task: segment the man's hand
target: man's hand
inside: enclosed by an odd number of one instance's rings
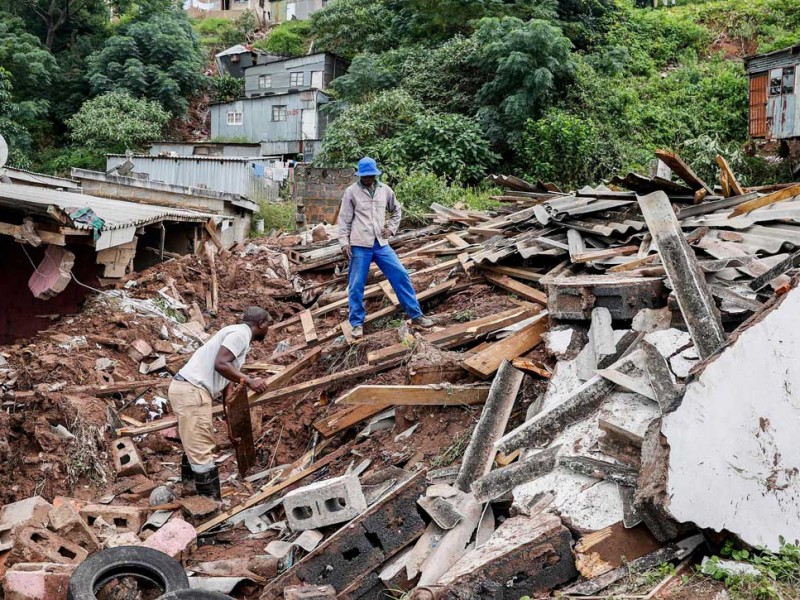
[[[352,252],[351,247],[350,245],[346,245],[342,247],[342,252],[347,260],[350,260],[352,256]]]
[[[388,239],[392,236],[392,232],[391,231],[388,227],[384,227],[382,230],[381,234],[384,239]]]
[[[265,379],[259,378],[248,378],[246,381],[246,385],[252,390],[258,393],[266,392],[267,388],[267,383]]]

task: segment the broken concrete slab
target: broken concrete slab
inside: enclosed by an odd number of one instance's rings
[[[788,540],[800,539],[800,513],[796,509],[795,499],[800,496],[800,455],[795,426],[800,406],[796,392],[800,384],[800,289],[794,288],[770,309],[752,319],[736,332],[729,346],[708,362],[693,382],[688,385],[681,405],[663,419],[662,432],[670,449],[667,461],[669,471],[665,489],[669,501],[664,507],[675,519],[718,531],[725,529],[738,536],[747,544],[778,551],[781,536]]]
[[[502,468],[493,470],[483,477],[472,483],[472,491],[477,501],[484,502],[497,498],[508,492],[517,486],[528,482],[553,470],[556,464],[556,456],[561,448],[559,444]]]
[[[638,476],[638,470],[629,466],[618,464],[608,461],[604,461],[584,456],[561,456],[558,460],[559,465],[578,473],[599,479],[611,481],[620,485],[625,485],[629,487],[636,487]]]
[[[193,525],[181,519],[177,518],[173,518],[145,541],[144,546],[164,553],[175,559],[180,560],[187,558],[194,548],[197,541],[197,534]]]
[[[76,507],[68,500],[66,500],[49,513],[49,522],[50,528],[61,536],[74,542],[86,550],[90,554],[100,550],[100,543],[94,532],[83,519],[80,515]]]
[[[417,502],[421,508],[425,511],[438,526],[445,530],[449,530],[456,526],[461,520],[463,516],[454,506],[451,502],[441,497],[431,497],[425,496],[418,499]]]
[[[548,309],[552,318],[561,319],[589,319],[592,311],[595,307],[606,307],[614,320],[631,320],[643,308],[658,308],[662,304],[663,290],[662,278],[657,277],[636,277],[612,275],[581,275],[543,280],[548,292]]]

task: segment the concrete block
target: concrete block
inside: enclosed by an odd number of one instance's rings
[[[61,536],[75,543],[90,553],[97,552],[100,548],[100,543],[94,532],[81,517],[77,509],[68,501],[62,503],[59,507],[49,513],[50,528]]]
[[[310,555],[298,565],[297,575],[301,581],[311,584],[330,584],[337,590],[345,589],[354,580],[365,572],[374,569],[386,559],[375,536],[367,536],[367,532],[361,524],[352,524],[343,528],[325,547],[325,551]]]
[[[117,475],[122,477],[140,474],[146,474],[143,462],[132,439],[127,437],[123,437],[116,440],[112,441],[111,446],[114,464]]]
[[[578,276],[557,278],[546,282],[548,297],[548,308],[551,318],[588,320],[594,308],[603,307],[608,309],[614,320],[632,320],[640,310],[647,308],[659,308],[663,303],[663,279],[653,277],[622,277],[603,275],[584,275]]]
[[[15,530],[15,543],[6,559],[6,565],[12,565],[17,563],[38,562],[45,562],[76,565],[83,561],[88,555],[87,551],[76,544],[46,529],[28,525],[19,530]]]
[[[89,526],[94,526],[95,521],[99,518],[106,523],[114,526],[118,532],[129,531],[136,533],[140,531],[141,527],[145,520],[143,508],[123,506],[109,506],[98,504],[90,504],[83,507],[80,511],[81,516]]]
[[[284,589],[284,600],[336,600],[336,591],[332,586],[328,585],[315,586],[313,585],[301,585],[299,586],[289,586]]]
[[[197,539],[197,534],[195,528],[190,523],[178,518],[173,518],[165,525],[145,541],[144,546],[160,551],[178,560],[185,560],[195,547]]]
[[[288,522],[291,528],[296,531],[318,528],[351,520],[366,510],[367,506],[358,477],[354,474],[343,476],[318,482],[295,490],[286,495],[284,499],[284,506]]]
[[[54,563],[20,563],[13,566],[7,571],[3,580],[4,600],[53,600],[66,598],[69,581],[74,569],[74,565],[66,565]]]
[[[51,504],[39,496],[35,496],[20,501],[5,505],[0,510],[0,552],[12,548],[14,541],[12,530],[16,527],[25,524],[44,525],[48,519],[48,515],[53,508]]]

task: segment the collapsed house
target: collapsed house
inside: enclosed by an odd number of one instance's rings
[[[786,251],[797,246],[800,183],[745,190],[720,156],[721,185],[708,186],[676,155],[659,151],[658,175],[615,178],[610,185],[564,193],[552,185],[498,176],[500,206],[487,212],[434,205],[430,225],[398,234],[393,243],[436,327],[427,333],[408,330],[392,289],[376,269],[365,292],[368,308],[365,337],[353,340],[346,317],[346,268],[330,226],[241,245],[212,259],[189,255],[126,278],[110,296],[97,296],[90,312],[5,351],[4,397],[17,414],[61,395],[63,402],[103,408],[94,423],[113,428],[112,460],[117,477],[88,498],[65,497],[63,488],[6,507],[0,514],[7,549],[5,594],[19,594],[25,579],[64,589],[103,572],[101,557],[124,551],[144,561],[153,548],[180,562],[189,576],[169,584],[249,598],[379,598],[407,594],[419,600],[563,595],[576,598],[607,593],[634,572],[672,561],[679,567],[645,592],[659,598],[695,562],[714,551],[715,532],[727,532],[744,545],[779,550],[782,540],[800,539],[796,502],[800,458],[794,442],[798,289],[793,280],[800,254]],[[269,310],[276,322],[248,368],[268,377],[266,393],[239,393],[213,409],[222,446],[223,502],[219,508],[174,486],[180,461],[174,419],[166,407],[163,388],[209,332],[235,320],[237,312],[256,302]],[[76,363],[49,368],[43,357],[70,346]],[[33,433],[39,447],[61,424],[45,420]],[[160,297],[172,310],[153,310],[153,297]]]

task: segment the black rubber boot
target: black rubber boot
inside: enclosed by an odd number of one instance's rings
[[[186,454],[183,453],[181,467],[181,480],[184,490],[192,492],[195,491],[195,475],[190,463]]]
[[[197,490],[198,495],[209,497],[217,501],[221,501],[221,493],[218,467],[214,467],[210,470],[203,473],[194,473],[196,492]]]

